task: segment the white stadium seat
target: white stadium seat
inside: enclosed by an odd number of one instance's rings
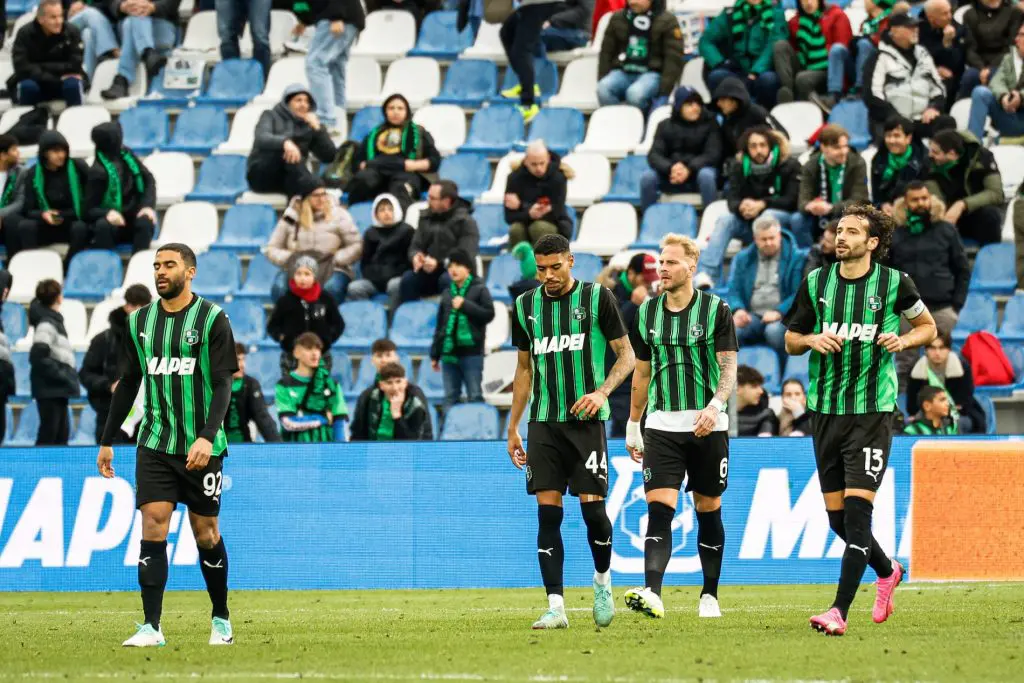
[[[60,312],[63,317],[68,339],[75,351],[84,351],[88,348],[87,329],[88,316],[86,308],[83,302],[73,299],[64,299],[61,304]]]
[[[422,212],[428,210],[428,203],[425,201],[420,201],[412,204],[407,208],[404,218],[404,222],[414,229],[418,227],[420,216]]]
[[[698,91],[706,103],[711,103],[711,94],[706,85],[703,75],[704,59],[701,57],[695,57],[687,62],[684,66],[679,84],[683,86],[688,86]]]
[[[298,83],[308,88],[308,81],[305,69],[305,57],[288,57],[277,60],[272,64],[263,92],[257,97],[253,103],[262,103],[272,106],[280,102],[287,86]]]
[[[1002,230],[1001,241],[1005,243],[1014,243],[1015,239],[1014,222],[1014,217],[1016,201],[1011,201],[1005,212],[1005,216]]]
[[[253,103],[243,106],[233,117],[228,140],[217,147],[213,153],[220,154],[236,154],[246,156],[251,152],[254,142],[254,131],[262,113],[271,107],[262,103]]]
[[[621,104],[598,108],[590,117],[584,141],[576,148],[575,152],[590,152],[616,159],[627,156],[640,143],[643,132],[644,122],[642,111],[635,106]]]
[[[88,328],[86,335],[86,341],[89,342],[97,335],[109,328],[109,316],[112,311],[124,305],[124,298],[119,294],[113,294],[95,306],[90,317]]]
[[[156,184],[158,208],[165,208],[175,203],[183,201],[185,196],[193,190],[195,182],[195,168],[191,158],[188,154],[180,152],[155,152],[143,160],[146,166],[154,177]]]
[[[250,191],[245,191],[236,201],[237,204],[264,204],[278,210],[284,209],[287,205],[288,199],[284,194],[264,193],[258,193]]]
[[[70,148],[72,157],[81,158],[92,156],[96,150],[91,138],[92,129],[97,125],[111,121],[111,114],[105,107],[96,105],[83,105],[65,109],[58,120],[56,128],[67,140]]]
[[[797,157],[809,149],[808,138],[818,130],[823,123],[822,110],[810,102],[792,102],[777,105],[772,109],[771,113],[787,131],[790,142],[790,148],[791,156]]]
[[[191,201],[173,204],[164,216],[159,234],[154,241],[155,246],[171,243],[186,243],[198,254],[206,251],[217,239],[218,227],[218,216],[216,208],[212,203],[206,202]]]
[[[672,109],[671,105],[662,105],[651,112],[646,125],[646,129],[643,140],[635,149],[635,153],[639,155],[646,155],[650,152],[658,125],[663,121],[671,117]]]
[[[479,59],[493,62],[499,66],[507,65],[507,56],[500,38],[500,32],[501,24],[494,24],[483,22],[480,27],[473,45],[462,52],[461,57],[467,59]]]
[[[364,56],[372,58],[381,63],[389,63],[404,56],[415,45],[417,33],[415,20],[412,14],[403,10],[378,10],[367,15],[364,28],[351,52],[352,56]]]
[[[184,38],[180,46],[175,49],[175,54],[198,57],[210,61],[220,61],[220,55],[219,49],[220,43],[216,23],[217,19],[215,11],[202,11],[192,15],[187,25]]]
[[[577,56],[595,56],[599,55],[602,42],[613,12],[606,12],[600,19],[594,36],[590,43],[585,48],[579,48],[576,52]]]
[[[566,202],[573,206],[588,206],[596,202],[609,192],[611,179],[611,169],[609,159],[601,154],[585,153],[574,153],[566,156],[563,161],[574,170],[575,176],[568,182]]]
[[[511,407],[512,391],[505,390],[514,377],[518,361],[518,351],[512,351],[498,351],[485,355],[482,376],[482,385],[484,400],[489,404],[501,407]]]
[[[102,106],[110,111],[119,113],[133,106],[138,100],[146,94],[148,87],[147,75],[144,65],[139,64],[136,70],[136,75],[129,87],[129,96],[112,100],[105,100],[100,93],[109,88],[112,84],[118,68],[118,61],[111,59],[99,63],[95,70],[85,102],[86,104]]]
[[[597,96],[597,85],[598,57],[588,56],[576,59],[569,63],[562,78],[559,92],[550,98],[548,106],[557,107],[575,108],[585,112],[595,111],[600,106]]]
[[[486,351],[493,351],[498,349],[508,341],[510,332],[510,324],[508,307],[504,303],[495,301],[493,305],[495,312],[495,316],[491,323],[487,325],[485,333],[485,347]]]
[[[25,304],[30,303],[35,297],[35,291],[37,283],[48,278],[63,283],[63,266],[61,256],[56,251],[49,249],[31,249],[18,252],[9,262],[8,269],[13,279],[12,285],[8,297],[11,302]]]
[[[6,83],[14,73],[14,68],[9,56],[0,57],[0,83]],[[7,98],[0,99],[0,112],[5,112],[13,106],[12,100],[9,93]],[[14,42],[11,38],[7,43]]]
[[[454,153],[461,145],[465,143],[467,131],[465,112],[460,106],[449,104],[425,106],[416,111],[413,117],[414,122],[424,127],[431,135],[440,154],[446,156]]]
[[[872,166],[873,158],[877,152],[877,148],[870,146],[862,152],[860,154],[868,169],[867,178],[868,192],[871,197],[871,174],[870,170]]]
[[[30,106],[19,105],[11,108],[4,112],[0,118],[0,134],[5,133],[13,127],[24,114],[34,109]]]
[[[511,171],[512,163],[521,161],[524,156],[522,152],[510,152],[500,159],[497,165],[492,182],[491,188],[481,195],[479,202],[484,203],[503,203],[507,179]]]
[[[123,290],[135,284],[142,284],[149,289],[155,299],[157,295],[153,273],[154,271],[153,265],[156,254],[156,249],[150,249],[137,252],[131,258],[125,271],[125,276],[122,287],[122,292],[117,294],[123,294]]]
[[[1016,196],[1018,188],[1024,180],[1024,147],[1013,145],[996,145],[990,148],[994,156],[1000,172],[1003,184],[1004,194],[1007,198]]]
[[[573,251],[590,253],[605,257],[610,257],[634,242],[638,233],[636,210],[632,205],[624,202],[605,202],[590,206],[583,214],[577,238],[572,244]]]
[[[297,19],[291,11],[283,10],[272,10],[269,37],[271,52],[275,57],[284,53],[284,43],[291,39],[291,31],[297,23]],[[242,56],[248,58],[253,57],[253,45],[250,25],[247,21],[239,46]]]
[[[701,217],[701,221],[697,239],[697,246],[702,249],[706,247],[714,231],[716,222],[718,218],[729,213],[727,200],[721,199],[713,202],[705,208]]]
[[[346,108],[350,111],[356,111],[366,106],[379,103],[382,86],[381,66],[371,58],[352,55],[348,61],[346,67]]]
[[[440,93],[441,81],[440,68],[437,61],[428,57],[406,57],[393,62],[389,67],[377,102],[381,104],[387,96],[400,92],[409,102],[410,107],[415,110],[425,105]]]

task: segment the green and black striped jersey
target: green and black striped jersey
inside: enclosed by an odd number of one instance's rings
[[[958,431],[956,423],[949,417],[943,418],[941,426],[937,427],[929,420],[920,414],[917,419],[911,422],[904,427],[903,433],[907,435],[932,436],[958,435]]]
[[[342,390],[322,363],[312,377],[304,377],[294,372],[284,375],[275,387],[275,403],[282,426],[281,434],[283,442],[312,443],[333,442],[333,420],[346,418],[348,411]],[[322,417],[321,425],[311,428],[290,429],[290,420],[294,417],[301,418]]]
[[[810,271],[804,280],[788,317],[788,330],[803,334],[818,334],[827,329],[843,339],[842,351],[825,355],[811,349],[807,409],[823,414],[844,415],[893,411],[896,405],[898,382],[893,355],[877,344],[878,335],[885,333],[899,333],[901,315],[911,320],[926,310],[914,282],[903,272],[873,262],[865,275],[853,280],[840,276],[840,263]]]
[[[141,377],[144,388],[144,413],[137,432],[139,446],[167,454],[185,455],[205,426],[216,378],[228,377],[238,369],[233,336],[228,317],[219,306],[194,294],[192,302],[180,311],[169,313],[165,311],[159,299],[129,315],[126,339],[128,363],[126,378]],[[211,454],[218,457],[228,447],[223,425],[218,425]]]
[[[530,420],[541,422],[565,422],[579,419],[569,411],[579,398],[598,389],[605,381],[605,360],[609,350],[608,341],[622,338],[627,335],[614,295],[607,289],[597,284],[576,280],[569,292],[558,297],[549,297],[542,286],[523,294],[516,300],[512,333],[513,343],[520,351],[532,353],[534,372]],[[607,401],[594,419],[607,420],[611,412]]]
[[[651,379],[648,392],[648,412],[703,410],[717,391],[720,372],[716,353],[739,349],[730,307],[719,297],[701,290],[694,290],[691,300],[683,310],[677,312],[667,309],[667,296],[663,294],[642,303],[635,317],[630,338],[637,360],[651,362]]]

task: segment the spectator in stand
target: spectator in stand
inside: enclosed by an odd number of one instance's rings
[[[452,250],[460,249],[470,258],[475,260],[479,247],[479,229],[472,215],[472,204],[458,195],[458,187],[452,180],[441,180],[430,186],[428,193],[428,210],[422,213],[409,250],[412,269],[403,275],[400,285],[400,298],[402,302],[415,300],[439,294],[450,283],[442,265]]]
[[[800,187],[797,205],[800,209],[792,217],[790,228],[799,248],[808,248],[820,235],[825,225],[831,220],[840,218],[849,205],[868,203],[867,166],[861,156],[849,147],[849,134],[843,127],[836,124],[827,124],[819,132],[820,149],[812,154],[801,170]]]
[[[327,192],[321,180],[310,178],[309,183],[289,203],[263,251],[269,261],[282,269],[273,284],[271,295],[276,301],[288,287],[288,268],[297,254],[314,254],[317,262],[316,277],[338,305],[344,301],[348,285],[354,277],[354,266],[360,259],[362,252],[362,240],[351,216],[340,204],[336,196]]]
[[[704,77],[708,88],[713,94],[726,77],[737,76],[750,92],[756,102],[769,110],[775,105],[780,84],[779,76],[773,70],[773,50],[776,42],[788,40],[788,30],[783,8],[769,0],[739,0],[730,8],[724,10],[708,23],[699,41],[699,55],[704,58]]]
[[[96,444],[100,441],[107,419],[113,392],[117,385],[121,372],[122,363],[130,360],[125,352],[126,347],[127,323],[129,314],[151,303],[152,295],[148,287],[140,283],[126,288],[124,295],[125,303],[108,314],[109,327],[92,339],[79,372],[79,379],[88,392],[88,400],[96,415]],[[120,433],[118,443],[129,443],[130,439],[124,433]]]
[[[976,0],[963,16],[963,22],[967,32],[966,43],[966,61],[967,67],[963,76],[961,90],[965,95],[970,94],[977,85],[988,85],[1015,41],[1015,37],[1024,21],[1024,13],[1018,5],[1010,0]]]
[[[252,57],[261,64],[265,80],[269,72],[272,59],[270,43],[271,0],[216,0],[215,4],[217,31],[220,42],[220,55],[222,60],[239,59],[241,55],[239,43],[247,22],[250,29],[252,41]],[[308,8],[310,0],[304,0]]]
[[[342,336],[345,325],[335,300],[316,280],[318,264],[313,255],[299,255],[292,261],[291,268],[292,275],[288,283],[289,290],[277,299],[267,325],[268,336],[280,344],[282,350],[281,363],[283,375],[294,367],[293,352],[296,339],[308,332],[315,333],[323,345],[322,360],[330,369],[331,365],[330,347]]]
[[[231,398],[228,410],[224,420],[224,429],[228,443],[252,443],[251,423],[255,423],[257,429],[265,442],[274,443],[282,441],[277,425],[268,412],[260,384],[256,379],[245,374],[246,348],[241,344],[236,342],[235,347],[238,370],[232,375]]]
[[[13,73],[7,83],[8,91],[13,94],[16,104],[34,106],[50,100],[62,100],[69,106],[81,105],[84,98],[83,89],[83,46],[81,34],[78,28],[64,21],[64,11],[61,0],[40,0],[35,20],[20,28],[14,40],[12,51]]]
[[[871,176],[872,204],[887,214],[892,215],[892,207],[894,202],[901,197],[906,186],[909,182],[926,179],[930,168],[930,161],[927,150],[922,143],[914,134],[914,124],[903,116],[893,115],[884,123],[884,145],[880,146],[872,161]]]
[[[779,414],[779,436],[790,437],[809,436],[811,432],[811,413],[806,410],[806,402],[807,398],[804,387],[801,381],[796,379],[787,379],[782,386],[782,402],[783,406]]]
[[[853,92],[861,92],[865,82],[865,69],[867,64],[876,54],[882,36],[888,31],[891,15],[908,12],[910,6],[902,2],[897,3],[892,0],[864,0],[864,8],[869,17],[862,23],[858,36],[852,41],[853,51],[848,67],[847,77],[852,77],[854,83]]]
[[[154,177],[132,150],[124,146],[120,123],[112,122],[98,125],[92,130],[91,138],[96,147],[95,159],[88,173],[87,192],[88,219],[94,224],[94,248],[112,250],[119,244],[132,244],[132,254],[150,247],[156,224],[156,186]]]
[[[592,17],[594,13],[594,0],[565,0],[564,6],[552,16],[543,24],[536,56],[545,58],[548,52],[562,52],[585,47],[589,41],[591,36],[590,28]]]
[[[781,103],[811,99],[828,113],[843,94],[852,37],[852,27],[844,11],[836,5],[825,5],[825,0],[797,0],[797,14],[788,21],[788,38],[777,41],[773,48],[773,64],[781,84],[777,99]],[[819,93],[829,93],[824,99]]]
[[[353,163],[358,170],[346,187],[350,204],[373,200],[380,194],[387,192],[397,197],[403,211],[418,198],[428,185],[426,174],[435,174],[440,164],[440,157],[430,133],[420,125],[413,123],[408,101],[400,94],[392,94],[383,103],[384,122],[373,128],[357,149]]]
[[[658,124],[650,151],[647,158],[650,169],[644,172],[640,180],[641,212],[657,202],[661,193],[676,194],[698,190],[705,208],[718,197],[718,172],[724,156],[720,127],[715,116],[705,106],[699,92],[687,86],[680,86],[674,91],[671,116]]]
[[[307,79],[317,105],[317,115],[332,137],[339,135],[338,116],[345,117],[346,95],[346,69],[351,50],[359,34],[365,27],[365,17],[361,3],[355,0],[295,0],[294,9],[298,22],[294,28],[293,35],[300,36],[308,26],[314,26],[314,34],[309,46],[305,64]]]
[[[8,399],[16,393],[16,381],[11,352],[11,344],[7,337],[0,319],[0,444],[2,444],[6,434],[6,407]],[[0,269],[0,310],[6,302],[13,280],[11,274],[6,270]]]
[[[941,388],[929,385],[921,388],[918,394],[920,409],[904,428],[903,433],[907,435],[924,435],[929,436],[958,435],[957,423],[951,414],[951,406],[948,393]]]
[[[271,109],[261,114],[254,133],[254,143],[247,162],[247,182],[254,192],[286,194],[289,198],[299,194],[301,188],[308,188],[315,179],[307,164],[311,153],[323,163],[332,162],[337,151],[327,131],[313,112],[317,105],[309,90],[298,83],[286,87],[281,101]]]
[[[281,434],[283,442],[298,443],[320,443],[344,440],[342,430],[343,420],[347,419],[348,413],[342,389],[330,375],[330,368],[320,361],[324,344],[314,332],[305,332],[295,339],[293,353],[296,368],[283,376],[276,386],[275,402],[281,426]]]
[[[627,8],[613,14],[600,47],[597,93],[601,106],[627,103],[647,112],[655,98],[668,96],[679,82],[683,65],[684,48],[681,29],[675,15],[654,4],[653,0],[628,0]]]
[[[945,88],[947,96],[944,111],[948,111],[957,99],[966,64],[966,48],[967,32],[963,25],[954,20],[950,0],[927,0],[924,6],[925,21],[919,26],[919,42],[931,55]]]
[[[949,332],[939,331],[938,335],[925,349],[925,356],[919,359],[913,367],[907,385],[907,412],[914,416],[921,407],[919,397],[923,388],[930,386],[946,392],[952,415],[958,424],[959,434],[984,433],[987,429],[985,412],[974,396],[974,383],[971,368],[958,353],[952,350],[952,340]]]
[[[504,218],[509,227],[508,247],[513,248],[520,242],[528,242],[531,246],[544,235],[558,233],[571,240],[573,231],[573,223],[566,209],[567,182],[575,176],[572,168],[564,164],[559,155],[548,150],[541,139],[530,143],[521,162],[513,162],[511,172],[507,178],[504,199]]]
[[[117,99],[128,95],[130,84],[134,81],[138,65],[143,64],[146,71],[148,82],[152,83],[166,64],[167,56],[177,40],[179,17],[178,11],[180,0],[114,0],[115,17],[120,23],[122,42],[117,74],[111,87],[101,93],[103,99]]]
[[[817,243],[810,248],[804,268],[803,276],[818,268],[827,268],[836,263],[835,245],[838,220],[832,220],[827,223],[821,236]]]
[[[399,292],[402,275],[411,270],[409,252],[415,232],[412,227],[403,222],[403,211],[397,198],[387,193],[378,196],[374,201],[372,212],[376,223],[364,233],[361,266],[362,278],[351,283],[348,288],[347,300],[365,300],[382,293],[388,294],[390,310],[396,309],[399,303]]]
[[[742,150],[740,142],[746,132],[755,127],[780,128],[765,108],[758,104],[751,102],[749,93],[740,79],[735,77],[727,77],[721,81],[712,93],[713,107],[721,116],[721,128],[725,166],[723,170],[728,176],[733,155]]]
[[[118,38],[114,28],[114,19],[111,2],[102,0],[73,0],[67,7],[67,22],[79,29],[84,43],[83,66],[86,77],[92,80],[97,63],[118,57],[120,51]]]
[[[458,402],[464,385],[468,402],[482,402],[482,379],[486,327],[495,317],[493,301],[484,281],[474,274],[475,260],[462,250],[454,248],[448,256],[448,274],[451,280],[449,288],[442,292],[430,354],[433,371],[442,371],[445,394],[444,407],[446,411]]]
[[[388,362],[381,367],[376,383],[361,394],[357,403],[351,427],[351,441],[432,441],[433,436],[427,400],[421,389],[407,380],[404,367],[397,362]]]
[[[927,181],[930,192],[944,201],[947,207],[944,220],[956,226],[962,239],[971,239],[983,245],[1001,241],[1004,195],[1001,175],[992,152],[985,147],[968,131],[943,130],[933,135],[928,146],[932,165]]]
[[[1014,48],[1007,53],[996,72],[991,75],[988,81],[988,87],[979,85],[970,93],[971,103],[968,130],[980,141],[985,140],[985,123],[988,118],[1000,134],[1007,137],[1024,135],[1024,53],[1024,23],[1015,36]]]
[[[752,222],[763,214],[775,219],[777,224],[788,225],[792,214],[796,209],[799,186],[800,163],[789,155],[789,144],[785,136],[764,126],[756,126],[746,132],[740,142],[743,152],[738,162],[733,164],[730,182],[725,193],[730,214],[719,218],[707,247],[702,251],[694,286],[705,289],[720,281],[723,262],[728,244],[733,238],[748,244],[753,240]]]
[[[24,208],[25,190],[25,168],[20,162],[20,151],[17,138],[9,134],[0,134],[0,173],[2,177],[0,184],[0,229],[3,233],[3,239],[9,255],[17,252],[15,239],[17,235],[17,224],[21,219],[20,215]]]
[[[71,159],[69,146],[63,135],[55,131],[45,131],[40,138],[38,163],[25,177],[25,199],[22,219],[18,223],[15,241],[17,250],[30,249],[61,243],[70,244],[65,263],[69,263],[73,256],[88,246],[91,235],[86,219],[85,182],[88,175],[88,167],[82,159]]]
[[[535,78],[534,58],[537,51],[543,25],[565,6],[565,0],[521,0],[509,16],[503,22],[500,31],[500,37],[510,68],[517,75],[518,83],[512,88],[501,91],[503,96],[510,99],[519,98],[519,110],[526,125],[540,112],[536,100],[540,93]]]
[[[732,310],[739,345],[768,344],[781,355],[785,353],[785,326],[781,319],[790,308],[801,282],[806,254],[796,246],[791,234],[782,230],[777,220],[770,216],[763,216],[754,222],[754,243],[735,256],[731,265],[726,300]]]
[[[370,361],[377,373],[377,380],[380,376],[379,373],[384,366],[389,363],[400,363],[400,359],[396,345],[390,339],[384,338],[375,340],[371,345],[370,350]]]
[[[764,377],[757,369],[740,364],[737,368],[737,435],[751,437],[767,437],[779,435],[779,420],[770,407],[767,393],[764,389]]]
[[[60,312],[63,296],[60,283],[50,278],[37,283],[35,297],[29,307],[29,322],[34,328],[33,342],[30,352],[30,374],[32,398],[36,401],[40,420],[36,445],[67,445],[70,431],[68,408],[69,399],[78,397],[80,393],[79,379],[75,366],[75,356],[64,325],[64,319]]]

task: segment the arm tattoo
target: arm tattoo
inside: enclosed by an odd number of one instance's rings
[[[598,390],[607,396],[618,387],[633,370],[635,365],[635,354],[626,336],[619,339],[608,341],[617,358],[604,382]]]
[[[718,384],[714,397],[718,399],[724,403],[728,401],[734,389],[736,381],[737,365],[737,351],[722,351],[716,353],[716,357],[720,371]]]

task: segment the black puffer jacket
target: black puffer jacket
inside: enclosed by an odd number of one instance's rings
[[[123,146],[123,135],[120,125],[114,122],[97,125],[92,132],[92,138],[96,146],[97,153],[102,153],[117,172],[122,194],[122,206],[119,213],[133,218],[142,208],[156,208],[156,188],[153,176],[142,162],[132,151]],[[87,192],[87,217],[91,222],[105,217],[109,210],[102,206],[110,181],[107,169],[97,157],[88,173]],[[124,159],[125,154],[134,160],[139,170],[139,179],[133,173]]]
[[[342,334],[345,326],[334,299],[326,290],[322,290],[319,299],[312,303],[306,302],[290,291],[282,295],[276,303],[267,324],[268,335],[280,344],[283,351],[288,353],[292,351],[295,339],[300,335],[308,331],[317,333],[327,350]]]
[[[281,102],[262,114],[255,128],[253,149],[248,159],[247,172],[256,163],[282,164],[283,145],[286,140],[290,140],[298,146],[304,163],[311,152],[323,163],[332,161],[336,152],[335,147],[325,127],[314,131],[305,120],[297,117],[290,110],[287,103],[292,96],[299,94],[307,94],[315,108],[315,101],[307,89],[299,85],[291,85],[286,88]]]
[[[670,118],[658,124],[652,146],[647,158],[649,166],[661,176],[668,178],[672,165],[681,161],[689,170],[693,178],[702,167],[720,168],[723,157],[723,146],[721,129],[714,114],[703,108],[700,117],[696,122],[689,122],[684,119],[681,112],[681,104],[691,97],[693,90],[685,86],[681,86],[674,91],[673,100],[675,104]]]
[[[80,390],[79,378],[75,366],[75,357],[65,329],[63,317],[60,313],[42,305],[38,300],[33,300],[29,309],[29,324],[35,327],[35,336],[30,352],[30,376],[32,397],[36,399],[73,398],[79,396]]]
[[[408,253],[410,262],[416,253],[421,252],[434,258],[442,264],[450,252],[455,249],[461,249],[471,257],[477,257],[479,250],[479,227],[472,216],[473,206],[466,200],[458,196],[452,208],[445,212],[437,213],[429,211],[422,214]]]
[[[15,37],[12,52],[14,72],[7,82],[7,88],[10,93],[17,93],[17,83],[23,80],[33,80],[45,87],[53,87],[60,83],[64,75],[84,75],[83,67],[84,43],[78,28],[65,22],[62,32],[56,35],[47,35],[37,21],[32,21],[20,29]]]
[[[910,159],[899,174],[895,174],[886,181],[883,176],[888,165],[889,153],[887,148],[883,144],[872,159],[871,170],[871,196],[872,202],[877,208],[886,203],[892,203],[901,197],[907,184],[915,180],[926,180],[930,167],[930,161],[927,150],[921,142],[915,138],[911,144],[912,153]]]
[[[69,158],[65,166],[52,172],[45,167],[44,153],[50,149],[61,147],[69,152],[69,146],[63,135],[55,131],[46,131],[41,136],[39,146],[39,160],[36,166],[26,171],[24,192],[25,196],[23,215],[33,219],[40,219],[43,212],[38,190],[42,189],[51,210],[57,210],[66,221],[85,217],[88,205],[86,200],[85,185],[88,175],[88,167],[83,160]],[[74,164],[78,182],[76,187],[72,187],[67,164]],[[38,168],[42,173],[42,187],[38,188],[35,181]],[[77,192],[79,213],[77,213],[74,199]]]
[[[784,134],[785,131],[764,108],[752,102],[749,94],[744,84],[737,77],[728,77],[722,80],[712,95],[712,107],[718,111],[717,100],[726,97],[736,100],[739,104],[739,108],[729,116],[722,119],[721,130],[725,157],[731,157],[738,149],[738,141],[746,130],[757,125],[768,125]]]
[[[453,353],[457,356],[466,356],[483,355],[486,327],[495,318],[495,312],[492,298],[482,278],[474,277],[465,296],[461,310],[467,320],[474,343],[472,347],[456,347]],[[453,310],[452,304],[453,296],[450,286],[442,291],[436,326],[430,353],[431,360],[438,360],[442,357],[445,335],[447,331],[448,319]]]
[[[529,215],[529,209],[544,198],[550,203],[551,211],[541,219],[556,224],[561,235],[571,240],[573,227],[571,219],[566,211],[567,181],[575,176],[573,170],[562,163],[560,156],[554,152],[549,152],[550,160],[545,174],[539,178],[534,176],[521,161],[514,163],[512,172],[508,176],[505,192],[517,195],[522,203],[518,209],[504,208],[505,221],[509,224],[522,223],[527,225],[533,221]]]
[[[894,203],[893,214],[897,227],[893,234],[888,259],[892,267],[907,273],[917,286],[923,302],[931,309],[935,310],[951,306],[958,312],[963,308],[972,272],[957,229],[943,219],[946,209],[945,204],[937,197],[933,196],[931,202],[931,222],[920,234],[912,234],[907,228],[907,214],[903,198]]]
[[[92,339],[79,372],[79,377],[88,394],[89,403],[98,415],[107,414],[112,396],[111,387],[120,375],[119,371],[123,354],[128,315],[121,306],[110,312],[108,318],[110,327]]]

